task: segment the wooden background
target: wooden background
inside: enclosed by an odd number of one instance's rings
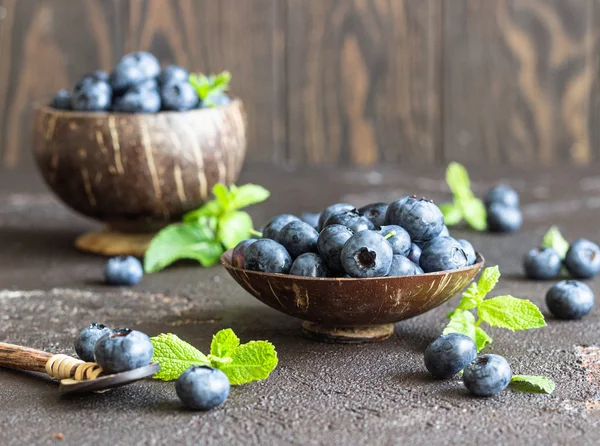
[[[600,160],[600,62],[599,58],[600,0],[77,0],[0,0],[0,166],[30,170],[33,164],[30,152],[30,112],[32,101],[46,99],[57,89],[70,86],[80,75],[97,68],[110,69],[125,52],[140,49],[152,50],[164,63],[175,62],[196,70],[212,72],[228,69],[233,73],[233,90],[244,99],[250,118],[250,147],[248,162],[271,163],[288,168],[305,165],[441,164],[453,159],[470,164],[485,163],[523,165],[570,163],[583,164]]]

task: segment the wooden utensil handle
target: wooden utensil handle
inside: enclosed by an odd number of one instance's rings
[[[54,354],[21,346],[4,343],[0,343],[0,366],[19,370],[41,372],[46,372],[45,366],[47,362]]]

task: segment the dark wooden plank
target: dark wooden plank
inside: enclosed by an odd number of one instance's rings
[[[443,80],[444,151],[446,159],[472,163],[546,164],[564,162],[584,164],[593,158],[598,149],[591,145],[588,119],[591,85],[599,70],[592,64],[593,32],[590,18],[592,0],[496,0],[452,0],[444,3]]]
[[[391,0],[288,0],[288,100],[290,157],[294,163],[369,165],[388,162],[422,164],[435,162],[440,153],[440,45],[441,3],[435,0],[413,1]]]
[[[178,63],[197,71],[208,72],[230,71],[233,77],[232,84],[233,92],[243,99],[248,115],[249,124],[248,135],[249,141],[248,162],[272,162],[280,159],[285,147],[285,134],[282,95],[283,55],[282,34],[277,22],[282,0],[179,0],[175,1],[153,0],[122,1],[122,16],[121,25],[124,38],[124,52],[141,49],[153,51],[165,63]]]
[[[86,72],[101,68],[109,68],[115,63],[115,50],[119,43],[112,27],[115,20],[114,0],[99,1],[95,0],[74,1],[70,0],[2,0],[6,15],[0,29],[0,165],[14,169],[19,163],[25,168],[32,165],[30,153],[31,127],[31,109],[34,102],[48,100],[57,89],[70,87],[77,78]]]

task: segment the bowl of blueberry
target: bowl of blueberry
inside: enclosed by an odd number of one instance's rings
[[[80,213],[103,222],[116,231],[133,233],[153,231],[179,218],[187,211],[197,208],[206,201],[214,183],[233,184],[237,178],[246,152],[246,116],[240,99],[231,99],[226,92],[230,76],[227,72],[212,76],[196,75],[175,64],[161,68],[156,57],[146,51],[124,55],[111,73],[97,71],[79,78],[71,91],[61,90],[48,105],[37,106],[34,128],[34,153],[39,169],[48,185],[64,203]]]
[[[349,343],[368,342],[386,339],[393,334],[393,324],[426,312],[444,303],[468,285],[484,265],[484,259],[467,240],[455,240],[450,236],[439,208],[431,201],[413,196],[402,198],[391,203],[375,203],[356,210],[351,204],[338,203],[328,207],[320,214],[303,214],[301,218],[286,214],[273,217],[263,229],[262,238],[245,240],[222,255],[221,261],[231,276],[249,293],[267,305],[286,314],[303,320],[303,330],[308,336],[324,341]]]

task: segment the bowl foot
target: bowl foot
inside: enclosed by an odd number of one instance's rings
[[[338,327],[325,325],[304,321],[303,324],[303,333],[312,339],[323,342],[334,343],[364,343],[382,341],[390,337],[394,331],[394,324],[387,324],[367,326],[343,327]]]
[[[123,233],[107,229],[85,233],[76,238],[75,245],[80,250],[106,256],[130,255],[142,258],[152,238],[156,234],[152,233]]]

